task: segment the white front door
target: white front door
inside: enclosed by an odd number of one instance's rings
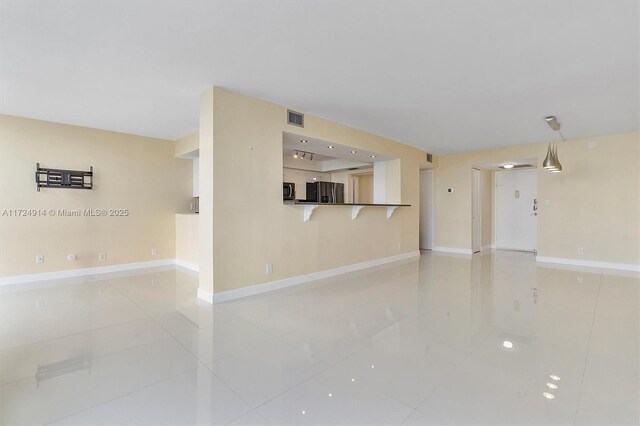
[[[481,200],[480,191],[480,170],[476,169],[472,169],[472,251],[475,253],[481,251],[481,220],[480,213],[481,215],[480,198]]]
[[[496,239],[496,248],[530,251],[536,251],[537,245],[537,214],[536,209],[537,187],[537,170],[530,171],[516,171],[496,172],[495,211]]]

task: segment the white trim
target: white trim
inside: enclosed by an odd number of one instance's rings
[[[473,254],[471,249],[456,248],[448,247],[444,247],[434,246],[431,251],[449,253],[462,254],[471,255]]]
[[[508,251],[523,252],[532,253],[536,253],[536,249],[527,248],[507,247],[497,247],[493,246],[497,249],[495,250]]]
[[[219,303],[231,300],[263,293],[330,277],[373,267],[385,264],[413,258],[421,256],[419,250],[393,256],[367,261],[312,273],[287,278],[245,287],[238,289],[212,294],[210,292],[198,289],[198,298],[210,302],[211,297],[214,303]]]
[[[481,251],[487,251],[495,249],[495,245],[486,245],[481,247]]]
[[[176,261],[173,259],[165,259],[161,260],[149,261],[142,262],[111,265],[107,266],[84,268],[33,274],[18,275],[0,278],[0,285],[8,285],[25,283],[49,280],[53,280],[70,278],[91,275],[117,272],[148,268],[160,266],[175,265]]]
[[[175,259],[175,265],[191,270],[197,272],[199,272],[199,265],[181,260],[179,259]]]
[[[198,288],[197,293],[197,297],[202,300],[210,304],[214,304],[214,295],[212,292]]]
[[[640,264],[629,264],[606,262],[576,259],[536,256],[536,261],[540,262],[579,266],[583,266],[599,268],[622,270],[640,272]]]

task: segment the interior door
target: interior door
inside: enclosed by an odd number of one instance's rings
[[[495,212],[496,238],[496,248],[529,251],[535,252],[537,247],[537,170],[521,171],[496,172]]]
[[[475,253],[481,250],[481,220],[480,213],[481,215],[480,200],[480,170],[476,169],[472,169],[472,251]]]
[[[419,230],[420,234],[419,239],[419,245],[420,249],[426,249],[431,250],[433,242],[434,207],[433,200],[433,171],[425,171],[420,173],[420,213]]]

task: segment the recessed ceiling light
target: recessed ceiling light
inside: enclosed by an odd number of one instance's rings
[[[503,341],[502,345],[504,348],[511,349],[513,348],[513,343],[510,341],[504,340],[506,341]]]
[[[309,141],[305,140],[301,140],[301,143],[306,143]]]
[[[371,155],[371,158],[376,158],[376,156],[375,155]]]
[[[503,168],[508,169],[510,169],[514,167],[514,165],[512,164],[505,164],[503,167]]]
[[[303,415],[307,413],[306,412],[305,410],[302,410],[302,413]]]
[[[313,181],[317,181],[317,177],[313,177]]]
[[[331,397],[332,397],[332,393],[329,393],[328,396]]]
[[[329,149],[333,149],[335,147],[331,145],[328,146]]]
[[[556,375],[549,375],[549,379],[550,378],[555,381],[560,381],[560,377]]]
[[[354,154],[358,151],[353,150],[349,151],[353,154]]]
[[[296,151],[293,156],[294,158],[298,158],[299,156],[297,151]]]
[[[551,389],[558,389],[558,385],[557,385],[553,383],[546,383],[546,386],[550,388]]]
[[[355,378],[352,378],[351,381],[354,382],[355,382]]]
[[[547,392],[543,392],[543,396],[548,399],[550,400],[555,399],[555,395],[551,393]]]

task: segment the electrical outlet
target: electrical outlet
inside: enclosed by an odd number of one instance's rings
[[[401,248],[401,242],[398,242],[397,245],[397,249],[400,250]]]
[[[69,254],[67,257],[68,261],[75,261],[77,258],[78,257],[74,254]]]
[[[580,277],[577,277],[577,281],[580,285],[581,284],[585,281],[584,280],[582,276],[578,276]]]
[[[157,254],[157,250],[156,248],[152,248],[151,250],[151,254],[152,256],[156,256]]]
[[[271,263],[267,263],[265,268],[266,274],[272,274],[273,272],[273,264]]]
[[[98,254],[98,261],[102,261],[100,262],[106,261],[106,253],[104,252],[102,252]]]
[[[548,199],[544,201],[545,206],[550,206],[550,199],[549,201]]]
[[[44,299],[37,299],[36,302],[36,310],[43,310],[44,308],[45,303]]]
[[[577,249],[577,254],[580,255],[584,255],[584,248],[580,247],[578,248]]]
[[[36,255],[35,262],[36,260],[36,264],[44,263],[44,255]]]

